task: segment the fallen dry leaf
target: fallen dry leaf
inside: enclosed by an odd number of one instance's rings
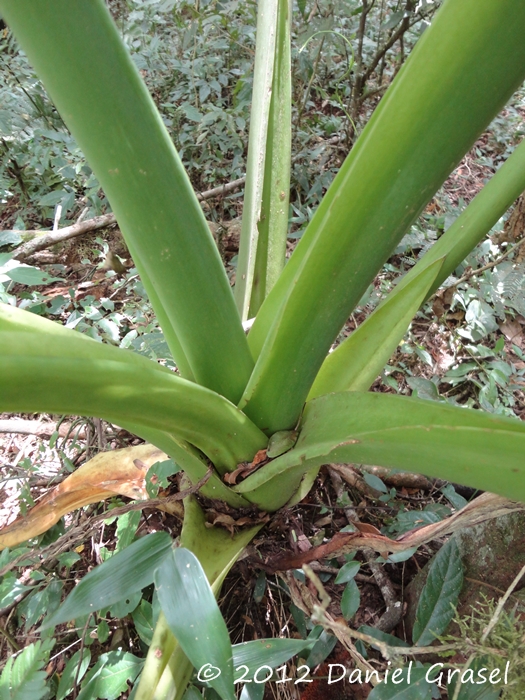
[[[451,534],[456,531],[513,512],[525,510],[525,504],[514,502],[494,494],[484,493],[451,516],[439,522],[411,530],[394,540],[380,534],[363,530],[363,523],[358,523],[362,531],[350,533],[337,533],[331,540],[304,553],[280,556],[264,566],[265,570],[273,572],[299,568],[304,564],[330,557],[335,557],[361,549],[371,549],[383,554],[400,552],[427,543],[436,538]]]
[[[237,479],[240,477],[245,478],[250,474],[257,470],[257,469],[268,461],[266,448],[257,452],[252,462],[250,463],[243,463],[232,472],[227,472],[223,477],[223,481],[229,485],[233,485],[237,484]]]
[[[501,331],[504,335],[508,341],[516,345],[521,348],[525,345],[523,333],[523,328],[520,323],[516,320],[511,319],[507,319],[499,325]]]
[[[156,462],[167,459],[167,455],[153,445],[144,444],[138,446],[101,453],[84,464],[44,496],[41,501],[24,516],[19,518],[0,530],[0,550],[11,547],[43,533],[56,524],[63,515],[81,507],[115,495],[122,495],[130,498],[143,500],[147,499],[145,484],[146,471]]]

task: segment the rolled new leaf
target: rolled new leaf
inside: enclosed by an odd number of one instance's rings
[[[258,257],[259,237],[259,226],[262,204],[270,109],[274,69],[279,0],[262,0],[258,3],[257,22],[257,41],[254,68],[254,75],[246,179],[236,286],[235,290],[237,305],[243,321],[247,320],[254,281],[255,266]]]
[[[289,0],[263,0],[258,6],[257,38],[247,170],[241,237],[235,289],[238,306],[243,320],[255,316],[262,302],[277,281],[284,267],[285,261],[291,162],[291,67],[290,44],[291,6]]]

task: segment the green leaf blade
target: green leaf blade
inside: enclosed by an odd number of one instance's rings
[[[413,317],[427,296],[443,264],[443,260],[438,260],[417,274],[408,285],[402,288],[396,287],[380,306],[337,348],[327,356],[316,378],[308,397],[310,399],[335,391],[364,391],[368,390],[387,362],[402,338]]]
[[[263,304],[248,339],[257,364],[240,404],[259,427],[269,433],[294,427],[306,397],[332,342],[366,289],[405,231],[488,123],[525,78],[525,47],[522,38],[525,27],[525,9],[508,0],[496,5],[490,0],[450,0],[440,8],[430,28],[426,30],[407,62],[383,98],[331,186],[279,280]],[[490,99],[485,88],[490,84]]]
[[[334,582],[335,584],[339,584],[346,583],[354,579],[356,575],[359,571],[361,564],[357,561],[350,561],[343,565],[339,571]]]
[[[243,677],[248,680],[252,680],[254,674],[261,665],[266,665],[275,668],[287,662],[289,659],[307,649],[311,649],[317,640],[301,640],[276,638],[274,639],[264,639],[241,643],[232,646],[234,669],[245,665],[249,669]]]
[[[66,600],[54,615],[45,621],[44,628],[59,624],[113,605],[153,583],[155,570],[169,553],[172,542],[168,534],[164,532],[157,532],[141,538],[90,571],[72,591]]]
[[[88,648],[78,651],[70,658],[61,674],[56,696],[56,700],[64,700],[72,692],[75,682],[81,682],[89,666],[91,659],[91,653]]]
[[[38,641],[29,645],[19,654],[15,657],[8,659],[0,677],[0,700],[40,700],[47,695],[47,688],[45,683],[46,673],[44,666],[47,662],[50,647],[55,640],[48,640],[44,642]]]
[[[435,641],[436,637],[443,633],[454,616],[455,609],[463,583],[463,567],[460,554],[455,539],[451,538],[439,551],[430,566],[427,579],[419,600],[413,630],[413,641],[416,646],[426,646]]]
[[[211,679],[208,684],[217,691],[223,700],[234,700],[232,649],[227,628],[203,569],[195,555],[187,549],[179,548],[171,551],[155,574],[155,581],[161,606],[169,626],[185,654],[201,676],[201,680]]]
[[[66,0],[35,4],[30,0],[1,0],[1,11],[96,174],[111,204],[125,239],[176,359],[177,349],[183,353],[182,364],[189,367],[197,382],[237,402],[254,367],[226,273],[201,209],[176,150],[149,94],[102,0],[73,4]]]
[[[101,417],[119,424],[131,423],[155,430],[163,430],[191,443],[203,451],[220,470],[234,469],[239,462],[252,459],[253,455],[267,445],[267,438],[245,415],[225,398],[206,388],[185,380],[154,362],[129,351],[99,343],[77,332],[6,304],[0,304],[0,352],[2,356],[0,367],[0,405],[4,411],[36,411]]]
[[[369,696],[369,700],[432,700],[432,685],[426,679],[428,668],[412,668],[412,662],[409,667],[404,669],[401,674],[395,675],[395,670],[391,670],[387,682],[383,682],[375,686]]]
[[[354,579],[351,579],[346,586],[341,599],[341,611],[345,620],[351,620],[359,608],[360,602],[360,591]]]
[[[98,698],[105,700],[117,700],[124,691],[128,690],[128,682],[133,683],[143,667],[143,660],[128,652],[118,650],[103,654],[98,658],[97,662],[85,677],[81,692],[77,695],[77,700],[91,700]]]
[[[511,499],[525,501],[525,465],[523,459],[525,448],[525,425],[517,419],[499,417],[471,409],[465,409],[441,403],[388,394],[351,392],[324,395],[307,403],[299,430],[299,437],[294,448],[245,479],[234,491],[265,509],[273,510],[285,505],[307,471],[328,462],[370,464],[420,473],[496,493]]]

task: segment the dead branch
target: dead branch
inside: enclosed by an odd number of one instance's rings
[[[23,260],[36,252],[49,247],[55,244],[83,234],[116,224],[115,215],[111,213],[89,219],[55,231],[45,232],[34,230],[20,232],[20,234],[26,242],[19,246],[14,253],[13,257],[19,260]]]
[[[49,422],[43,422],[39,420],[15,419],[0,420],[0,433],[13,433],[29,435],[35,435],[42,438],[49,438],[57,429],[56,424]],[[68,436],[71,432],[71,424],[62,422],[58,428],[59,437],[64,438]],[[85,438],[85,431],[83,428],[79,435],[75,434],[76,437]]]
[[[111,213],[89,219],[58,230],[43,232],[39,230],[30,230],[19,233],[26,242],[15,250],[13,257],[18,260],[24,260],[35,253],[56,244],[75,237],[117,224],[115,214]],[[227,194],[244,184],[245,176],[224,185],[197,194],[197,198],[201,201]]]

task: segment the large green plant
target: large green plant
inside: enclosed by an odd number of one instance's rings
[[[290,6],[287,0],[260,0],[247,183],[235,299],[195,194],[152,101],[118,35],[103,0],[81,1],[0,0],[0,9],[105,189],[179,370],[179,376],[128,351],[107,346],[6,304],[0,308],[0,411],[45,411],[100,416],[126,427],[165,450],[195,483],[206,474],[210,461],[215,471],[201,492],[236,507],[254,505],[271,512],[305,494],[324,462],[362,462],[414,470],[525,500],[525,427],[518,421],[410,398],[366,393],[402,337],[418,307],[457,266],[525,188],[525,145],[520,146],[462,215],[358,330],[333,353],[327,352],[354,307],[405,232],[475,140],[525,78],[525,5],[511,0],[447,0],[391,86],[339,172],[289,262],[284,266],[288,208],[290,137]],[[192,667],[173,637],[186,638],[170,614],[172,595],[161,618],[136,698],[180,697]],[[182,543],[196,554],[216,591],[231,564],[254,532],[226,544],[203,528],[199,508],[187,504]],[[297,443],[236,486],[228,486],[221,477],[265,448],[274,433],[297,428]],[[171,575],[172,568],[162,565],[155,576],[159,591]],[[255,323],[246,338],[241,321],[256,315]],[[233,696],[228,685],[216,688],[224,698]]]

